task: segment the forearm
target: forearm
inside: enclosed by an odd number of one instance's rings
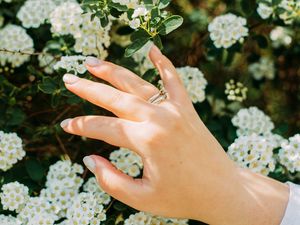
[[[202,214],[198,220],[204,220],[211,225],[254,225],[252,224],[261,225],[279,225],[284,215],[289,196],[289,188],[287,184],[284,184],[272,179],[259,174],[254,173],[249,170],[237,168],[236,173],[229,177],[220,178],[220,181],[224,184],[217,187],[216,188],[215,200],[201,206],[211,210],[211,212],[206,214],[204,219]]]

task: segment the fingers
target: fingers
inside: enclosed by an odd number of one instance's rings
[[[145,198],[147,194],[147,187],[143,179],[135,179],[123,173],[116,168],[106,159],[99,156],[93,155],[91,156],[85,157],[83,161],[90,171],[94,173],[102,189],[110,195],[115,198],[126,204],[131,206],[137,208],[143,203]]]
[[[147,100],[154,95],[159,91],[155,86],[147,82],[130,71],[124,68],[125,67],[118,66],[112,63],[104,61],[100,61],[100,60],[94,57],[87,57],[85,64],[90,73],[110,83],[114,86],[120,90],[133,94]]]
[[[126,119],[137,121],[141,121],[146,120],[151,113],[154,113],[155,107],[151,104],[136,96],[123,92],[112,87],[107,85],[80,78],[76,76],[69,74],[65,74],[63,79],[68,90],[69,90],[80,97],[96,105],[104,108],[112,112],[119,117]]]
[[[61,126],[64,131],[72,134],[86,137],[104,141],[112,145],[126,147],[124,148],[135,149],[134,144],[135,141],[133,136],[134,132],[133,132],[136,127],[136,123],[134,122],[118,118],[101,116],[83,116],[74,118],[70,119],[67,119],[61,122]]]
[[[188,99],[188,96],[184,86],[176,70],[176,69],[172,63],[167,57],[163,55],[159,49],[154,45],[153,45],[150,51],[149,56],[154,65],[158,70],[162,79],[165,88],[168,93],[170,99],[171,99],[179,101]]]

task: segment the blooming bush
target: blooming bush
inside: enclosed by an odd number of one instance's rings
[[[4,0],[0,1],[0,224],[11,225],[59,224],[64,225],[87,224],[123,224],[127,225],[146,224],[202,224],[201,222],[164,218],[135,210],[114,199],[102,190],[95,179],[82,165],[81,161],[84,155],[95,154],[105,155],[119,170],[133,177],[141,176],[143,168],[142,158],[129,149],[117,148],[102,142],[70,135],[63,132],[59,125],[61,119],[86,114],[112,115],[107,111],[97,107],[67,91],[62,81],[63,74],[67,72],[89,79],[93,79],[84,66],[84,60],[89,55],[108,60],[132,70],[144,79],[158,86],[162,85],[157,72],[147,56],[152,43],[161,48],[174,63],[181,78],[200,117],[222,145],[230,158],[240,166],[282,181],[300,182],[300,107],[297,103],[300,99],[300,0],[294,0],[210,0],[204,1],[188,0]]]

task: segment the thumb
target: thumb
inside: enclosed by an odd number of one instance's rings
[[[94,155],[84,157],[83,162],[92,173],[94,173],[99,184],[104,191],[113,197],[126,204],[134,208],[140,208],[146,196],[146,187],[145,183],[143,179],[135,179],[125,174],[112,165],[108,160],[102,157]]]

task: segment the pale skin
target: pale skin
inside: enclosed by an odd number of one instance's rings
[[[109,194],[115,198],[136,209],[167,217],[195,219],[213,225],[279,225],[285,212],[289,196],[289,189],[287,185],[245,169],[241,169],[232,161],[228,157],[218,142],[206,127],[199,117],[173,65],[168,58],[163,55],[157,47],[153,46],[149,54],[150,59],[159,72],[165,88],[168,93],[168,99],[158,104],[151,104],[147,100],[160,91],[156,87],[142,79],[127,69],[106,61],[102,61],[89,57],[86,62],[86,66],[91,74],[109,82],[112,86],[83,79],[69,75],[64,76],[65,84],[68,90],[98,106],[106,109],[114,113],[117,117],[93,116],[83,116],[65,120],[61,124],[62,128],[68,133],[105,141],[110,144],[131,149],[142,157],[144,168],[142,178],[136,179],[129,177],[118,170],[106,159],[100,156],[94,155],[89,156],[84,159],[85,164],[95,175],[101,187]]]

